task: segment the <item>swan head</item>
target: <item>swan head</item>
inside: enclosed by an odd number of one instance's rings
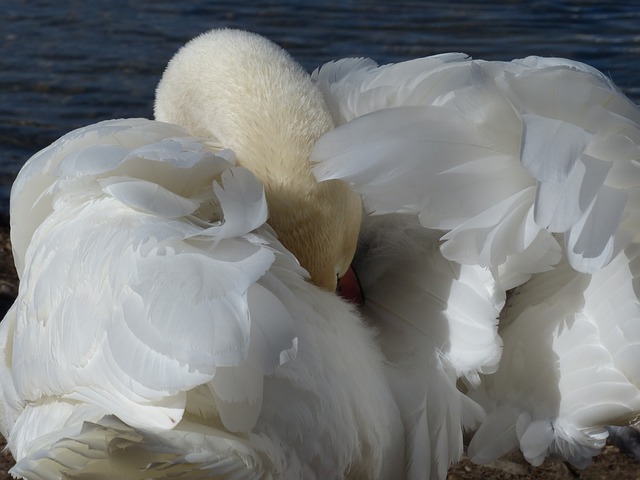
[[[362,208],[360,198],[343,182],[336,180],[318,183],[314,178],[309,157],[316,139],[335,126],[321,93],[309,76],[284,50],[259,35],[242,31],[225,29],[210,31],[190,41],[170,60],[156,91],[155,116],[157,120],[178,124],[195,136],[202,137],[217,147],[233,150],[239,164],[253,172],[263,183],[269,209],[269,222],[283,244],[309,272],[312,283],[335,292],[337,282],[348,270],[356,248]]]

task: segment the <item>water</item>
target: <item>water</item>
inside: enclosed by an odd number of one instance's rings
[[[476,58],[508,60],[532,54],[566,57],[585,62],[605,72],[637,103],[640,99],[640,7],[635,0],[626,0],[604,5],[593,1],[482,1],[452,2],[327,0],[323,1],[285,0],[271,2],[203,1],[47,0],[0,0],[0,212],[7,212],[10,185],[22,164],[33,154],[69,130],[104,119],[135,116],[151,117],[154,91],[166,63],[180,46],[197,34],[216,27],[242,28],[263,34],[284,47],[310,71],[326,61],[347,56],[370,56],[381,64],[449,51],[462,51]]]

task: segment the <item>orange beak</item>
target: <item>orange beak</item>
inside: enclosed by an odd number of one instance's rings
[[[358,306],[362,306],[364,303],[364,296],[360,282],[355,272],[351,266],[338,281],[337,286],[336,293],[346,300]]]

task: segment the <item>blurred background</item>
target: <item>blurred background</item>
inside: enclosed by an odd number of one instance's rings
[[[606,73],[637,104],[640,100],[640,7],[636,0],[611,2],[579,1],[443,1],[285,0],[269,2],[220,1],[32,0],[0,0],[0,214],[8,211],[9,188],[22,164],[34,153],[72,129],[109,118],[152,116],[154,90],[165,66],[177,49],[192,37],[213,28],[230,27],[250,30],[265,35],[285,48],[309,71],[330,60],[350,56],[369,56],[381,64],[450,51],[464,52],[475,58],[504,61],[529,55],[558,56],[586,62]]]

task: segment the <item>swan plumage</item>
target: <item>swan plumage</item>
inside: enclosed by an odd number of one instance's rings
[[[151,478],[169,478],[178,470],[195,478],[211,478],[226,472],[242,478],[316,478],[355,472],[369,478],[394,467],[384,451],[397,448],[389,440],[401,441],[398,414],[382,373],[382,362],[371,333],[339,298],[306,282],[307,275],[266,226],[267,207],[262,185],[250,171],[236,165],[231,151],[213,152],[178,126],[142,119],[106,121],[72,132],[29,160],[13,191],[13,218],[29,220],[14,229],[16,263],[20,265],[21,293],[2,325],[6,333],[3,366],[3,431],[18,462],[11,473],[28,478],[46,478],[102,471],[114,448],[121,452],[112,472],[119,478],[139,478],[142,466]],[[336,334],[345,339],[356,337],[356,343],[329,340]],[[342,385],[334,382],[344,375],[357,374]],[[322,391],[333,391],[331,400]]]
[[[12,243],[21,284],[18,298],[0,326],[0,428],[18,462],[11,473],[30,479],[112,473],[120,478],[160,478],[212,478],[425,478],[442,478],[462,453],[464,431],[475,431],[468,452],[473,461],[486,463],[518,448],[534,466],[553,453],[581,467],[604,445],[607,424],[630,422],[640,411],[638,300],[640,111],[601,73],[579,62],[533,57],[507,62],[475,61],[461,54],[445,54],[381,67],[369,59],[345,59],[323,65],[309,77],[286,53],[260,36],[223,29],[204,34],[186,45],[171,61],[156,93],[156,121],[137,119],[107,121],[71,132],[27,161],[16,180],[11,197]],[[330,292],[352,258],[367,299],[360,312]]]
[[[468,448],[471,460],[486,464],[519,447],[534,466],[552,452],[582,467],[605,445],[607,423],[633,421],[639,410],[637,311],[639,303],[636,283],[640,170],[640,110],[601,73],[583,64],[562,59],[531,57],[510,62],[475,61],[459,54],[447,54],[380,67],[370,60],[348,59],[324,65],[313,74],[327,100],[337,127],[317,141],[312,158],[317,179],[345,179],[362,195],[366,211],[376,215],[407,215],[437,234],[437,247],[429,247],[460,268],[482,267],[491,277],[484,282],[503,303],[494,303],[500,313],[499,336],[504,345],[501,359],[494,372],[486,370],[489,365],[476,364],[477,380],[458,372],[451,379],[465,378],[467,396],[483,407],[486,415]],[[464,307],[470,296],[458,300],[450,295],[444,312]],[[475,309],[476,323],[496,320],[492,311]],[[416,307],[411,323],[432,321],[433,315],[420,316]],[[394,280],[375,286],[382,293],[394,288]],[[438,345],[441,359],[450,347],[450,338]],[[402,255],[421,259],[418,247]]]

